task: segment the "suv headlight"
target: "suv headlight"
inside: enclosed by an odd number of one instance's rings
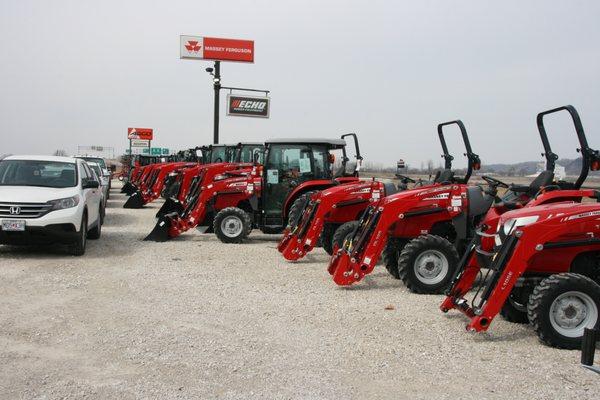
[[[51,211],[52,211],[71,208],[76,207],[79,203],[80,199],[81,198],[77,195],[71,197],[54,200],[49,201],[48,203],[52,204],[52,206]]]

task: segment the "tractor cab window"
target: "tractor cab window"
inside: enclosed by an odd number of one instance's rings
[[[226,147],[225,150],[225,156],[223,160],[223,161],[229,163],[238,161],[236,160],[236,156],[238,153],[238,149],[240,149],[236,146],[237,147]]]
[[[211,162],[214,163],[221,162],[225,162],[226,158],[226,149],[223,145],[218,147],[213,147],[212,149],[211,158]]]
[[[349,160],[344,166],[344,153],[342,149],[329,149],[330,164],[333,172],[333,177],[339,177],[351,175],[353,174],[356,167],[356,159]]]
[[[267,213],[281,214],[285,200],[290,192],[297,186],[305,181],[319,179],[331,179],[331,167],[328,161],[329,154],[326,145],[278,144],[270,145],[265,165],[265,190],[263,194],[264,208]]]
[[[241,149],[240,162],[245,163],[252,163],[256,159],[259,164],[263,164],[263,155],[264,151],[262,146],[253,145],[255,146],[244,145]]]

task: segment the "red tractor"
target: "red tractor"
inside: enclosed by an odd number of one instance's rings
[[[554,182],[554,166],[558,156],[552,152],[543,123],[544,115],[567,109],[573,118],[581,147],[587,162],[593,153],[588,147],[578,114],[572,105],[540,113],[537,118],[538,128],[545,152],[546,169],[527,186],[508,185],[492,177],[482,177],[489,185],[486,190],[478,186],[472,187],[453,185],[435,193],[420,193],[408,203],[398,202],[382,206],[378,223],[362,226],[375,234],[366,233],[372,243],[356,246],[362,250],[361,258],[353,256],[351,266],[360,279],[360,268],[365,266],[381,253],[382,245],[377,237],[381,231],[391,232],[395,241],[388,243],[386,266],[391,271],[397,267],[397,278],[401,278],[410,290],[417,293],[440,293],[449,285],[459,262],[458,254],[463,252],[467,244],[474,235],[476,227],[494,226],[501,214],[512,209],[522,207],[529,202],[533,205],[575,199],[580,195],[571,189],[578,189],[587,175],[587,167],[575,183],[561,181]],[[347,269],[335,271],[339,274],[336,282],[354,282]],[[497,197],[498,186],[509,189],[502,200]],[[548,193],[537,195],[542,189]],[[560,189],[555,192],[548,192],[554,189]],[[440,231],[440,223],[444,224]],[[422,202],[418,197],[425,198]]]
[[[599,329],[600,289],[600,204],[594,203],[558,202],[511,211],[501,216],[497,236],[497,246],[490,264],[485,265],[486,271],[475,288],[474,281],[480,270],[473,276],[473,269],[466,267],[459,275],[442,306],[443,312],[455,307],[470,318],[467,331],[486,331],[495,317],[500,312],[515,290],[529,293],[523,306],[529,321],[542,341],[552,346],[571,349],[580,347],[585,328]],[[588,189],[590,199],[598,200],[600,193]],[[471,300],[465,299],[471,288],[476,289]]]
[[[344,238],[355,225],[348,222],[358,220],[366,208],[375,202],[379,202],[381,198],[396,193],[400,189],[406,189],[408,183],[414,183],[415,187],[419,186],[424,187],[425,183],[421,181],[417,182],[397,172],[396,176],[403,182],[398,189],[392,182],[386,183],[374,180],[364,180],[341,186],[335,186],[297,199],[291,208],[289,224],[277,248],[287,260],[297,260],[303,257],[317,246],[320,240],[325,251],[329,254],[333,254],[334,247],[341,247]],[[440,138],[446,161],[446,169],[451,170],[453,157],[449,154],[443,133],[440,133]],[[439,178],[428,185],[439,185]],[[399,171],[405,166],[399,162],[398,166]]]
[[[197,163],[179,162],[166,162],[168,163],[157,164],[154,166],[148,180],[144,181],[144,184],[139,187],[139,189],[132,194],[122,207],[126,208],[133,208],[137,209],[159,198],[163,189],[166,180],[169,174],[181,169],[195,166]]]
[[[349,285],[360,280],[374,268],[379,258],[383,254],[386,266],[392,275],[398,278],[397,256],[402,244],[425,233],[436,233],[442,235],[449,235],[451,231],[452,219],[460,214],[463,206],[461,202],[466,195],[468,181],[473,171],[480,168],[481,162],[478,155],[473,153],[464,124],[459,120],[438,125],[438,133],[442,146],[445,163],[444,170],[439,173],[435,180],[435,184],[403,191],[382,198],[371,203],[365,210],[360,220],[347,224],[346,236],[342,247],[335,250],[328,269],[336,283],[340,285]],[[451,170],[453,157],[449,154],[442,129],[449,125],[458,125],[466,148],[467,168],[465,176],[458,176]],[[440,282],[434,282],[428,290],[437,292]],[[456,250],[452,248],[447,250],[455,258]]]
[[[242,202],[237,206],[221,208],[215,215],[213,226],[215,232],[221,241],[228,243],[240,243],[247,237],[253,227],[258,227],[263,233],[281,233],[288,222],[294,201],[310,192],[323,190],[336,185],[343,185],[357,181],[360,167],[360,153],[358,149],[358,140],[355,133],[342,135],[340,139],[285,139],[266,141],[264,166],[257,170],[261,190],[255,190],[254,195],[248,198],[248,202]],[[348,158],[346,152],[346,137],[352,137],[356,148],[357,165],[352,171],[348,171]],[[336,166],[334,152],[341,152],[341,162]],[[248,183],[258,187],[256,178],[250,176]]]
[[[239,144],[220,146],[224,148],[224,152],[216,151],[218,147],[214,145],[202,149],[203,155],[203,159],[208,161],[204,164],[195,166],[191,168],[184,169],[172,174],[171,184],[167,190],[165,202],[155,217],[159,218],[165,215],[173,212],[182,213],[185,207],[188,195],[193,188],[207,184],[201,180],[205,177],[204,170],[209,166],[213,167],[214,174],[209,174],[206,176],[217,176],[221,173],[237,169],[239,164],[250,164],[260,159],[265,146],[261,143],[237,143]]]
[[[500,215],[492,208],[476,232],[460,262],[441,308],[445,312],[454,308],[459,309],[472,319],[467,329],[477,331],[486,330],[494,317],[499,313],[508,321],[520,323],[532,322],[541,339],[554,346],[572,348],[580,342],[584,327],[590,327],[574,314],[571,322],[563,318],[565,310],[570,312],[581,311],[590,314],[583,307],[591,307],[592,313],[600,299],[600,295],[596,294],[596,304],[582,302],[586,295],[576,295],[568,301],[557,302],[552,308],[554,315],[540,314],[537,301],[542,289],[539,285],[552,283],[549,279],[582,281],[583,277],[566,277],[573,274],[582,275],[600,284],[600,247],[579,239],[583,237],[594,238],[597,233],[593,229],[582,231],[589,216],[581,216],[587,212],[593,217],[595,211],[587,211],[589,206],[598,208],[597,204],[580,204],[583,198],[598,199],[598,192],[591,189],[580,189],[590,170],[595,171],[600,169],[600,154],[588,146],[579,116],[571,105],[539,113],[537,120],[540,131],[545,134],[543,116],[565,110],[569,112],[574,122],[580,145],[579,150],[582,154],[582,167],[580,175],[574,183],[560,182],[542,188],[529,203],[511,208],[518,208]],[[473,289],[477,290],[470,304],[466,299],[468,293]],[[546,150],[547,158],[554,161],[557,157],[553,152]],[[530,242],[523,240],[525,231]],[[576,307],[572,309],[567,307],[568,303]],[[483,279],[475,281],[480,274]]]

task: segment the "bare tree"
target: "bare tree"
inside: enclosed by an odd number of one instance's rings
[[[60,156],[64,157],[68,155],[66,151],[62,149],[59,149],[55,151],[53,155],[56,156]]]

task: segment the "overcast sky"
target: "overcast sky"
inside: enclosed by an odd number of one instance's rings
[[[176,149],[212,142],[212,80],[204,70],[209,62],[179,60],[179,34],[255,39],[255,64],[222,63],[223,85],[271,89],[272,107],[270,120],[224,116],[220,118],[222,142],[263,140],[272,137],[335,137],[347,132],[359,133],[365,159],[390,164],[401,158],[416,166],[429,158],[437,161],[441,152],[435,129],[438,122],[461,118],[470,133],[473,148],[486,164],[540,159],[541,146],[534,121],[538,111],[570,103],[578,108],[591,146],[600,148],[600,23],[600,1],[248,1],[49,1],[1,0],[0,5],[0,153],[50,153],[59,148],[75,153],[78,145],[103,145],[125,150],[127,126],[154,127],[156,145]],[[566,117],[549,120],[553,149],[563,157],[575,157],[575,137]]]

